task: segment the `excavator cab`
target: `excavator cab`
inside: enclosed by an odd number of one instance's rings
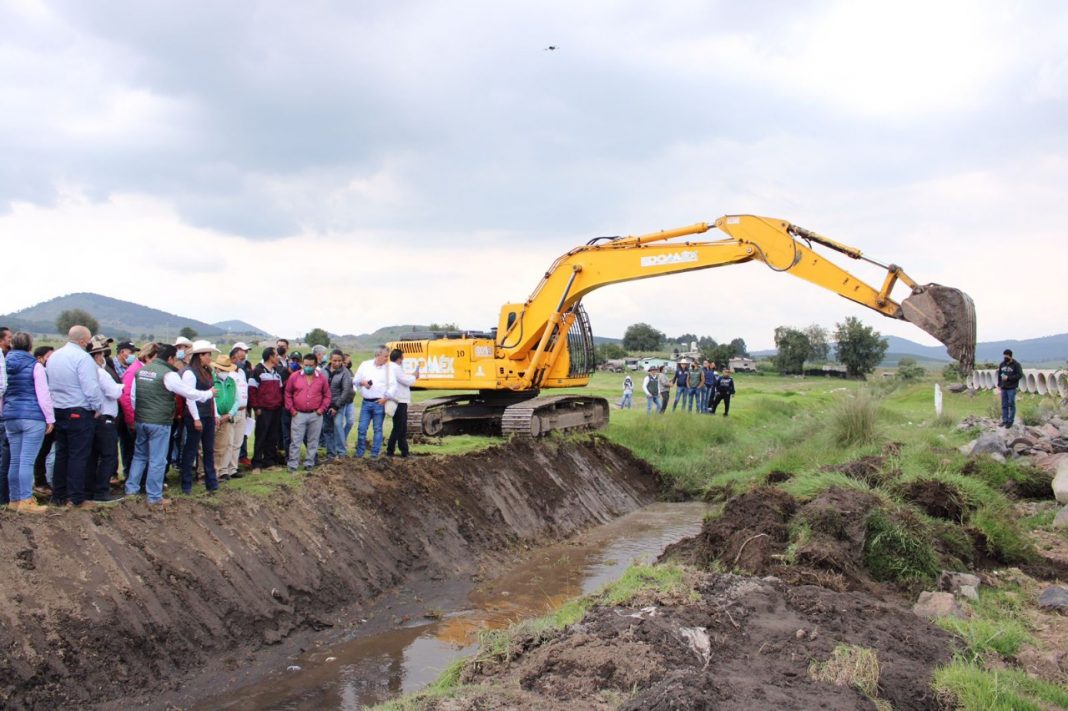
[[[901,304],[903,319],[912,323],[931,335],[945,345],[950,356],[958,361],[961,371],[967,373],[974,368],[976,336],[976,314],[973,301],[968,295],[958,289],[933,283],[914,288],[912,295],[904,299]]]

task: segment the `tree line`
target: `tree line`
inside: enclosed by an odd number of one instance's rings
[[[835,344],[836,360],[845,366],[849,377],[860,377],[872,372],[882,360],[888,347],[887,341],[873,328],[864,324],[856,317],[848,317],[842,322],[837,324],[833,332],[815,324],[803,329],[781,326],[776,328],[774,338],[777,351],[775,359],[776,368],[783,374],[803,374],[805,362],[817,363],[829,360],[831,342]]]

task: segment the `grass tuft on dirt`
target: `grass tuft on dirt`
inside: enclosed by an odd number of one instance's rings
[[[881,438],[878,423],[882,403],[866,388],[842,397],[833,412],[830,424],[831,430],[835,443],[842,447],[871,444]]]
[[[864,558],[865,566],[875,580],[882,582],[907,583],[933,580],[939,571],[938,561],[931,545],[900,522],[892,519],[881,510],[873,510],[866,521],[867,533],[864,544]]]
[[[856,688],[871,700],[879,711],[892,711],[890,704],[884,700],[878,699],[880,668],[878,657],[875,650],[866,647],[838,644],[834,649],[830,658],[824,661],[814,661],[809,665],[808,675],[815,681]]]

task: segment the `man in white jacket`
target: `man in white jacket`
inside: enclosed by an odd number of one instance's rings
[[[399,448],[401,457],[409,457],[409,449],[407,439],[407,416],[408,406],[411,402],[411,393],[410,388],[419,378],[419,368],[418,363],[411,375],[406,374],[403,367],[404,353],[398,349],[393,349],[389,355],[389,382],[386,393],[386,398],[396,403],[396,409],[393,415],[391,434],[387,446],[386,457],[392,457]]]

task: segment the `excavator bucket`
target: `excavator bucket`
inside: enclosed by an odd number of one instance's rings
[[[973,301],[968,295],[957,289],[932,283],[917,288],[901,304],[904,319],[916,325],[944,344],[950,356],[958,361],[962,372],[969,373],[974,367],[976,340],[976,315]]]

